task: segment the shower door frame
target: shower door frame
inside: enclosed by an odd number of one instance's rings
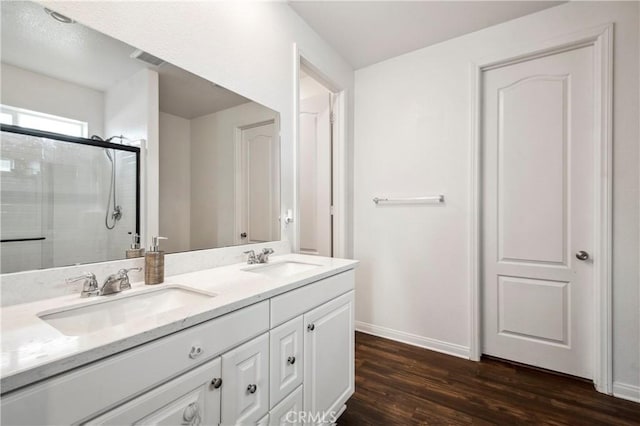
[[[136,154],[136,233],[140,234],[140,193],[141,185],[140,180],[141,158],[141,151],[139,147],[119,144],[78,137],[17,126],[14,125],[0,124],[0,131],[50,139],[64,142],[90,146],[101,148],[132,152]]]

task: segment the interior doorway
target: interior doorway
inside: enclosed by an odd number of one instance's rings
[[[335,135],[335,105],[337,97],[324,85],[313,76],[311,71],[304,64],[300,66],[299,82],[298,153],[299,217],[299,253],[331,257],[334,255],[333,242],[334,227],[333,218],[334,193],[333,188],[333,147]]]

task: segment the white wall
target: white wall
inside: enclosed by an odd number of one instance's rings
[[[74,2],[42,1],[52,8],[88,26],[128,43],[267,106],[281,113],[282,169],[282,210],[293,206],[293,135],[294,73],[293,46],[296,42],[307,59],[342,90],[347,90],[347,114],[351,119],[353,110],[351,100],[353,84],[353,69],[284,2]],[[291,239],[292,226],[283,232],[283,238]],[[350,130],[347,146],[351,146]]]
[[[1,102],[6,105],[17,107],[73,119],[88,123],[88,137],[94,134],[101,135],[103,131],[104,97],[103,92],[79,85],[40,74],[7,64],[2,62],[0,69],[2,91],[1,96]]]
[[[638,2],[572,2],[392,59],[357,71],[355,105],[355,192],[354,197],[355,257],[362,261],[357,278],[356,318],[360,327],[438,349],[466,356],[469,344],[469,232],[470,62],[519,45],[526,45],[609,22],[615,22],[614,71],[614,278],[614,379],[620,385],[640,386],[640,307],[638,278],[639,240],[638,100],[639,84]],[[375,207],[370,199],[379,195],[425,195],[446,194],[446,203],[442,205]]]
[[[191,162],[192,185],[191,190],[192,209],[191,214],[191,236],[193,248],[221,247],[235,244],[235,147],[236,129],[246,126],[274,119],[277,127],[277,117],[274,112],[254,102],[250,102],[191,120],[192,143]]]
[[[157,236],[159,227],[158,219],[159,199],[158,183],[159,179],[159,144],[158,140],[159,114],[159,96],[158,75],[155,71],[144,69],[111,87],[105,93],[105,138],[121,135],[133,141],[143,139],[146,143],[137,142],[133,144],[141,147],[141,209],[140,214],[141,222],[140,233],[142,237],[141,241],[145,246],[149,246],[152,236]],[[111,244],[118,247],[128,247],[131,238],[126,234],[130,229],[116,225],[117,229],[118,240]],[[132,144],[124,140],[124,144]],[[117,138],[114,142],[120,142]]]
[[[164,249],[168,252],[186,251],[191,249],[190,223],[191,207],[191,122],[187,119],[160,111],[159,120],[159,180],[160,184],[159,199],[159,227],[161,235],[168,238],[164,243]]]

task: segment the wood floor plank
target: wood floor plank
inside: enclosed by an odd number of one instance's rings
[[[462,425],[517,424],[574,425],[640,425],[640,404],[597,393],[591,384],[580,380],[491,359],[474,362],[361,333],[356,333],[356,392],[347,404],[347,409],[338,421],[340,426],[363,425],[458,424]]]

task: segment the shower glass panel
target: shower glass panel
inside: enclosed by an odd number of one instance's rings
[[[130,233],[139,231],[139,148],[94,141],[2,125],[0,155],[0,217],[1,259],[0,272],[5,273],[119,259],[123,258],[131,240]]]

